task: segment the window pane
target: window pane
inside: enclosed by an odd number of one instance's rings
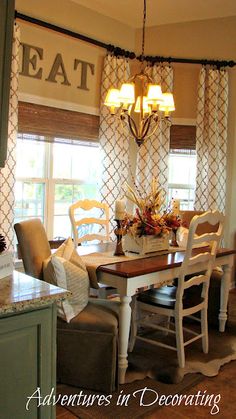
[[[169,183],[194,185],[195,184],[196,174],[196,155],[178,155],[170,154],[169,157]]]
[[[190,189],[183,189],[169,188],[168,198],[168,202],[170,202],[173,197],[180,199],[180,206],[181,210],[189,210],[194,209],[194,203],[195,195],[194,190]]]
[[[89,182],[96,179],[96,178],[100,178],[98,171],[100,166],[99,161],[99,147],[78,146],[74,146],[75,150],[72,157],[72,178],[80,179],[84,181]]]
[[[101,178],[100,173],[100,150],[98,146],[53,143],[53,150],[54,163],[53,168],[53,177],[57,179],[55,186],[54,213],[54,236],[67,237],[71,234],[71,226],[69,218],[69,206],[74,202],[85,199],[98,199],[98,180]],[[67,179],[76,182],[73,184],[60,183],[59,178]],[[79,180],[82,184],[77,184]]]
[[[74,179],[89,182],[92,180],[101,178],[99,173],[100,165],[100,149],[98,146],[82,145],[67,144],[55,143],[53,146],[53,154],[54,158],[53,173],[53,178],[64,179]]]
[[[19,135],[17,140],[16,155],[16,177],[20,177],[25,178],[25,177],[38,178],[45,178],[45,143],[38,141],[22,139],[22,136]]]
[[[23,182],[17,181],[15,187],[15,218],[20,219],[34,217],[44,219],[44,208],[45,190],[45,186],[43,183],[39,183]]]
[[[96,180],[98,179],[94,178],[94,183],[87,183],[80,185],[74,185],[73,196],[73,202],[75,202],[81,199],[92,199],[99,200],[99,194],[98,185],[96,182]]]
[[[69,215],[64,215],[66,216],[54,216],[54,224],[53,229],[54,233],[54,237],[59,237],[66,238],[70,236],[71,236],[71,225],[69,217]]]
[[[80,185],[66,184],[62,184],[56,183],[55,188],[54,214],[59,215],[68,214],[69,206],[74,202],[84,199],[98,199],[98,188],[96,184],[86,184]]]
[[[68,214],[68,210],[70,205],[72,204],[73,190],[73,185],[57,184],[55,186],[55,193],[54,210],[54,214],[57,215],[61,215]]]
[[[180,206],[181,210],[189,210],[194,209],[195,192],[196,172],[196,153],[192,152],[191,154],[187,153],[175,153],[173,152],[169,154],[169,185],[168,202],[170,202],[172,198],[178,198],[180,201]]]
[[[60,144],[54,143],[53,146],[53,178],[67,179],[71,179],[72,169],[72,152],[71,148],[73,148],[74,147],[68,144]]]

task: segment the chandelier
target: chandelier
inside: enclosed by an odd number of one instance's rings
[[[119,117],[123,127],[135,140],[139,147],[148,138],[154,134],[158,127],[160,121],[163,120],[170,124],[170,112],[175,110],[173,95],[169,92],[163,93],[160,85],[154,83],[153,79],[145,72],[144,61],[145,32],[146,14],[146,0],[144,0],[142,38],[142,52],[140,57],[141,65],[141,71],[130,78],[127,82],[123,83],[120,89],[110,88],[106,96],[104,104],[109,107],[111,115]]]

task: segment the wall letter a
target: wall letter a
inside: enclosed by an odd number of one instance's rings
[[[68,80],[61,54],[58,53],[56,56],[50,72],[48,78],[45,80],[55,83],[57,83],[56,77],[58,76],[62,76],[63,78],[63,82],[62,80],[61,84],[70,86],[71,85]]]

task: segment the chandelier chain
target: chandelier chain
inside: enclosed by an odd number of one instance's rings
[[[144,0],[143,18],[143,22],[142,39],[142,50],[141,57],[141,61],[142,63],[144,59],[144,55],[145,39],[145,32],[146,16],[146,0]]]

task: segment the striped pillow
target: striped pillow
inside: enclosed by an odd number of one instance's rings
[[[64,288],[70,291],[73,294],[65,300],[58,303],[58,316],[65,320],[69,323],[71,319],[72,319],[77,315],[87,306],[89,297],[89,279],[87,271],[75,265],[69,261],[61,257],[57,256],[52,256],[51,261],[56,279],[57,286]]]
[[[72,292],[72,296],[62,302],[58,302],[58,316],[67,321],[68,322],[85,308],[88,302],[89,294],[89,286],[90,288],[88,272],[84,263],[74,248],[73,240],[69,237],[56,251],[54,254],[44,261],[43,266],[44,280]]]

